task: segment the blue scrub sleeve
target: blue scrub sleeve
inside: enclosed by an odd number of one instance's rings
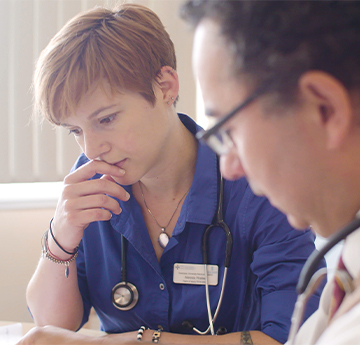
[[[307,231],[298,233],[293,232],[288,234],[290,238],[286,238],[284,242],[270,244],[262,247],[254,253],[254,259],[252,266],[254,272],[258,278],[256,285],[256,289],[261,296],[261,327],[263,332],[283,343],[287,340],[290,324],[290,317],[292,314],[297,296],[296,291],[296,285],[301,270],[307,258],[306,251],[310,255],[312,248],[309,244],[309,238],[312,234]],[[314,308],[308,308],[308,316],[317,309],[319,303],[320,295],[316,294],[311,299],[311,304]],[[305,250],[308,245],[310,250]]]
[[[287,340],[290,324],[290,318],[293,311],[297,296],[296,291],[296,285],[302,268],[305,262],[314,249],[314,236],[309,230],[303,231],[289,228],[289,231],[279,231],[281,222],[276,221],[278,217],[275,213],[273,218],[263,219],[267,223],[262,227],[264,231],[258,232],[254,239],[256,248],[253,257],[253,261],[251,265],[252,270],[257,277],[256,285],[256,292],[260,295],[261,301],[261,327],[263,332],[283,343]],[[307,308],[307,317],[317,309],[320,297],[320,291],[310,299],[310,308]],[[274,227],[271,226],[278,223],[278,226]],[[325,266],[325,262],[322,262],[322,266]]]

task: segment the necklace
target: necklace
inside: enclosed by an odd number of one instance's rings
[[[167,245],[169,241],[169,237],[167,233],[165,232],[167,227],[168,227],[172,220],[181,202],[184,198],[187,195],[188,191],[184,194],[178,203],[169,221],[166,226],[161,226],[156,219],[147,205],[147,204],[144,197],[143,190],[141,184],[139,180],[139,185],[143,201],[146,208],[149,213],[158,226],[161,230],[161,232],[158,238],[158,242],[160,246],[164,249]]]

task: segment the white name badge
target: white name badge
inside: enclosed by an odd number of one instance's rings
[[[202,264],[175,263],[173,273],[173,282],[177,284],[186,284],[201,285],[205,285],[204,265]],[[218,285],[218,265],[207,265],[208,280],[208,284],[214,286]]]

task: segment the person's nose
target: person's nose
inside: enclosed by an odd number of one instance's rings
[[[101,158],[102,155],[109,150],[109,145],[103,136],[97,134],[92,131],[90,131],[83,134],[83,143],[82,147],[83,151],[88,159],[93,160]]]
[[[231,180],[235,180],[245,176],[245,173],[239,156],[235,147],[234,147],[226,154],[221,156],[220,159],[220,169],[222,174],[225,179]]]

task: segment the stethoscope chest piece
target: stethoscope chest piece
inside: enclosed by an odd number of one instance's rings
[[[139,299],[139,294],[137,288],[131,283],[127,282],[126,256],[125,239],[123,235],[121,235],[121,281],[112,288],[111,295],[111,299],[113,304],[116,308],[120,310],[125,311],[132,309],[137,303]]]
[[[121,281],[121,282],[115,285],[112,290],[111,297],[113,305],[118,309],[124,311],[130,310],[131,309],[137,304],[139,297],[138,291],[134,285],[128,282]]]

